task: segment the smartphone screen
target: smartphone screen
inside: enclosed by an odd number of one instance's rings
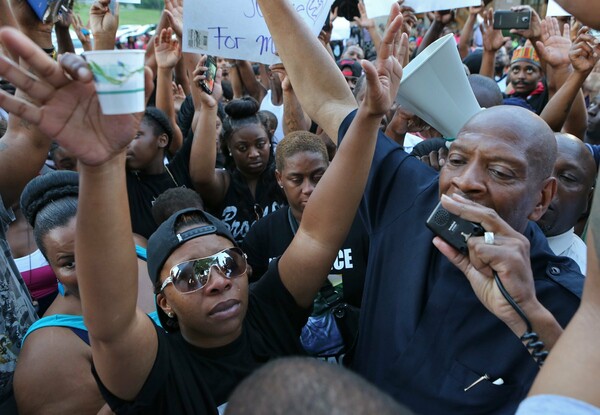
[[[212,94],[214,88],[214,84],[217,68],[216,60],[213,56],[209,56],[206,61],[205,66],[208,68],[205,74],[206,79],[200,82],[200,85],[207,94]]]

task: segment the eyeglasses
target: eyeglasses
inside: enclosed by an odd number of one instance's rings
[[[162,292],[168,284],[173,283],[176,290],[184,294],[192,293],[201,289],[208,283],[212,267],[216,266],[219,272],[228,279],[241,276],[247,272],[247,265],[246,256],[241,249],[235,248],[229,248],[207,257],[186,261],[176,265],[171,268],[169,277],[167,277],[157,292]]]

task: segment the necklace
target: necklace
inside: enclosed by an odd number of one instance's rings
[[[167,165],[164,166],[167,173],[168,173],[176,187],[180,187],[179,185],[170,171]]]

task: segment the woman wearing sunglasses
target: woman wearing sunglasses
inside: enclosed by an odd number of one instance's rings
[[[300,226],[291,244],[256,285],[249,289],[245,261],[222,223],[199,211],[180,211],[169,218],[150,239],[148,249],[148,269],[158,293],[156,298],[167,332],[160,329],[141,311],[136,308],[137,268],[126,195],[123,150],[136,129],[140,114],[111,117],[101,115],[90,72],[80,58],[68,54],[62,57],[60,65],[51,61],[25,37],[13,29],[0,29],[0,42],[15,56],[22,57],[36,72],[47,74],[29,93],[41,106],[2,95],[0,103],[39,127],[77,155],[80,163],[80,188],[75,247],[84,318],[89,333],[94,364],[93,372],[111,409],[118,413],[215,413],[238,383],[253,370],[270,359],[301,352],[297,340],[315,296],[325,279],[352,222],[366,182],[381,118],[389,108],[396,94],[402,72],[399,62],[407,49],[407,35],[399,36],[402,20],[399,14],[388,28],[376,67],[365,61],[368,84],[367,96],[358,111],[335,158],[306,206]],[[326,53],[307,32],[289,2],[273,3],[276,10],[289,17],[290,35],[299,38],[299,53],[316,54],[327,75],[328,88],[347,88],[345,81]],[[29,86],[31,78],[22,69],[0,62],[0,74],[19,87]],[[205,116],[212,128],[215,124],[216,109],[207,108]],[[349,115],[356,107],[351,95],[343,107]],[[349,181],[354,185],[342,188],[338,185]],[[273,310],[285,311],[285,315],[275,316]]]

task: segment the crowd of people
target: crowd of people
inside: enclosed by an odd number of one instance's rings
[[[393,3],[386,24],[379,27],[358,0],[351,38],[341,43],[330,42],[332,23],[341,11],[334,7],[319,36],[314,36],[288,0],[257,0],[282,63],[268,66],[243,60],[216,58],[218,68],[210,94],[203,86],[209,66],[207,55],[182,53],[183,0],[168,0],[145,53],[145,111],[114,116],[102,114],[90,68],[67,37],[70,24],[81,33],[82,20],[65,13],[41,22],[26,1],[0,0],[0,221],[0,414],[265,414],[534,414],[600,414],[598,326],[600,318],[600,203],[595,189],[600,156],[600,38],[600,2],[578,0],[558,1],[573,17],[542,17],[527,5],[512,9],[531,13],[529,29],[496,30],[492,2],[462,10],[441,10],[419,15],[401,0]],[[445,117],[437,101],[426,121],[395,102],[406,66],[437,39],[452,32],[460,58],[457,63],[482,110],[470,118],[454,137],[442,137],[435,120]],[[119,18],[109,0],[98,0],[90,7],[87,50],[113,50]],[[436,90],[422,91],[436,101]]]

